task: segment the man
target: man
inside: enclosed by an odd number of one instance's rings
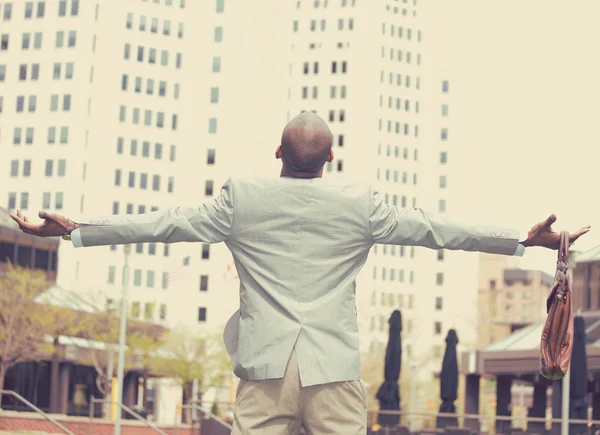
[[[402,210],[384,203],[375,189],[358,183],[325,181],[321,178],[324,164],[333,160],[331,132],[324,121],[311,112],[295,117],[285,128],[275,157],[283,161],[280,179],[229,178],[217,199],[193,208],[173,208],[135,216],[111,216],[73,221],[55,214],[40,212],[43,223],[35,226],[19,212],[13,217],[25,232],[45,237],[62,235],[76,246],[89,246],[151,242],[225,242],[233,255],[240,282],[240,306],[233,361],[235,374],[241,378],[237,395],[233,434],[297,434],[302,424],[308,434],[366,434],[366,391],[360,379],[359,345],[355,303],[355,280],[374,243],[422,246],[434,249],[455,249],[521,256],[525,246],[541,246],[557,250],[561,237],[550,228],[557,218],[553,215],[520,237],[514,230],[468,226],[414,209]],[[571,243],[590,230],[588,225],[570,236]]]

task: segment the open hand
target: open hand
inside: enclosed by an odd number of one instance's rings
[[[557,219],[556,215],[552,213],[546,220],[539,223],[533,227],[531,229],[528,233],[528,237],[526,241],[522,243],[525,246],[534,246],[545,247],[550,249],[557,250],[560,248],[560,233],[553,230],[551,226]],[[578,238],[590,230],[591,226],[587,225],[575,232],[569,234],[569,245],[573,244]]]
[[[17,215],[11,214],[10,217],[18,223],[21,230],[26,233],[41,237],[54,237],[63,235],[65,232],[67,227],[68,219],[64,216],[52,213],[48,213],[44,211],[40,211],[38,215],[44,221],[40,224],[35,225],[30,222],[28,218],[23,216],[20,210],[17,210]]]

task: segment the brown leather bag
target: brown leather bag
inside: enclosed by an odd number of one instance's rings
[[[548,316],[542,332],[540,354],[540,373],[545,377],[551,380],[557,380],[563,378],[568,369],[571,357],[573,338],[573,324],[572,297],[569,279],[567,275],[569,236],[569,232],[561,232],[561,237],[555,279],[549,296],[547,300],[547,310]]]

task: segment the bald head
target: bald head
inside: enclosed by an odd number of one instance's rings
[[[287,170],[292,172],[305,174],[309,176],[320,172],[330,155],[332,144],[332,133],[324,120],[315,114],[310,112],[306,112],[297,116],[288,123],[284,129],[281,140],[281,157]]]

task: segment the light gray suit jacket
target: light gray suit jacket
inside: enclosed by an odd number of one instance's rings
[[[233,255],[240,282],[239,338],[234,369],[235,375],[247,380],[282,378],[292,350],[296,348],[302,386],[360,379],[360,361],[355,301],[356,279],[374,243],[422,246],[434,249],[462,250],[514,255],[518,248],[519,232],[507,229],[465,225],[416,209],[402,209],[385,203],[374,187],[365,184],[325,179],[269,178],[232,178],[226,182],[217,198],[197,207],[177,207],[140,215],[98,217],[80,220],[74,243],[89,246],[149,242],[225,242]]]

